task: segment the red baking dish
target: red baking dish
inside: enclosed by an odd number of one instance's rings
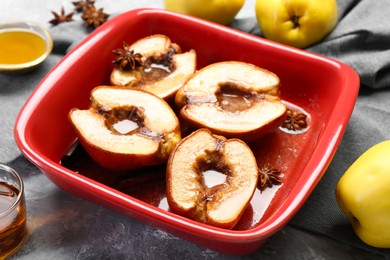
[[[242,255],[255,251],[271,236],[285,225],[304,203],[325,172],[340,142],[349,120],[358,94],[359,78],[355,71],[343,63],[304,51],[279,44],[223,26],[198,19],[158,9],[137,9],[116,16],[95,30],[60,61],[46,76],[32,94],[18,115],[14,130],[16,142],[22,153],[57,185],[70,193],[110,208],[136,219],[208,248],[227,254]],[[124,41],[131,43],[141,38],[153,34],[166,34],[185,51],[191,49],[197,50],[198,69],[215,62],[230,60],[249,62],[278,74],[281,81],[281,97],[288,107],[295,108],[308,116],[308,127],[293,134],[280,128],[250,145],[259,163],[270,163],[283,173],[282,185],[262,191],[258,189],[238,225],[232,231],[205,225],[170,212],[166,203],[164,166],[143,169],[129,175],[139,176],[133,179],[116,173],[105,173],[90,161],[82,152],[69,155],[76,142],[76,137],[67,119],[68,113],[72,108],[88,108],[90,92],[95,86],[109,84],[109,76],[113,67],[114,50],[122,47]],[[81,158],[76,168],[64,162],[67,155]],[[111,179],[121,179],[121,184],[116,183]]]

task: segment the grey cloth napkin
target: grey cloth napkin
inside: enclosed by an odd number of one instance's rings
[[[335,200],[334,191],[338,180],[357,157],[374,144],[390,138],[389,128],[390,124],[390,7],[388,0],[339,0],[338,4],[339,8],[339,22],[334,31],[323,41],[308,48],[307,50],[339,60],[353,67],[361,77],[361,90],[349,124],[338,151],[321,181],[302,208],[289,224],[307,230],[318,233],[354,246],[389,257],[390,249],[378,249],[367,246],[355,236],[348,221],[338,208]],[[13,125],[18,112],[28,97],[44,76],[63,56],[69,50],[90,32],[79,22],[75,21],[50,28],[55,44],[53,52],[47,60],[41,66],[31,73],[22,76],[0,74],[0,162],[11,162],[15,168],[34,170],[38,170],[26,164],[26,160],[20,159],[21,155],[13,139]],[[251,18],[235,20],[230,26],[262,37],[262,35],[255,18]]]

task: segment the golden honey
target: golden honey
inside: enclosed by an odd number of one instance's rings
[[[1,217],[0,222],[0,259],[6,258],[18,250],[22,246],[28,235],[26,219],[26,211],[25,198],[23,197],[15,209],[11,211],[7,211],[8,208],[12,207],[13,204],[17,203],[18,194],[21,192],[17,188],[9,184],[0,181],[0,213]]]
[[[46,50],[46,42],[41,36],[34,32],[27,30],[11,30],[0,30],[0,64],[7,64],[9,65],[27,63],[36,60],[44,54]]]

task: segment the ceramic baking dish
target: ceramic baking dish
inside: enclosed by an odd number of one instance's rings
[[[271,236],[285,225],[302,206],[325,172],[339,144],[347,125],[357,97],[359,86],[359,77],[353,69],[337,61],[276,43],[233,29],[198,19],[158,9],[137,9],[116,16],[95,30],[60,61],[40,83],[22,108],[15,124],[15,140],[22,153],[57,185],[68,192],[99,204],[203,246],[226,254],[243,255],[255,251]],[[202,224],[170,212],[166,204],[164,166],[142,169],[134,173],[106,173],[93,164],[78,146],[75,151],[76,137],[68,121],[68,112],[75,107],[83,109],[88,108],[90,91],[96,86],[109,84],[109,76],[113,68],[114,50],[122,47],[123,41],[130,43],[152,34],[165,34],[185,50],[193,49],[197,51],[198,69],[215,62],[231,60],[248,62],[269,70],[278,75],[281,81],[281,97],[288,107],[297,109],[308,116],[308,127],[302,131],[291,133],[280,128],[250,145],[259,163],[270,163],[284,174],[282,185],[263,191],[257,190],[250,204],[238,225],[232,231]],[[127,175],[138,176],[133,179]]]

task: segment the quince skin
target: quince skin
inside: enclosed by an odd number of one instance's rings
[[[348,217],[356,234],[362,241],[371,246],[381,248],[390,248],[390,139],[373,146],[360,156],[349,168],[340,179],[336,187],[336,197],[338,204],[341,209]]]
[[[258,22],[266,38],[278,42],[299,48],[304,48],[321,40],[335,28],[338,16],[337,5],[336,0],[257,0],[255,8]]]
[[[166,9],[172,11],[180,13],[195,16],[204,19],[208,20],[225,25],[233,21],[234,18],[240,10],[244,4],[245,0],[164,0],[164,5]]]

